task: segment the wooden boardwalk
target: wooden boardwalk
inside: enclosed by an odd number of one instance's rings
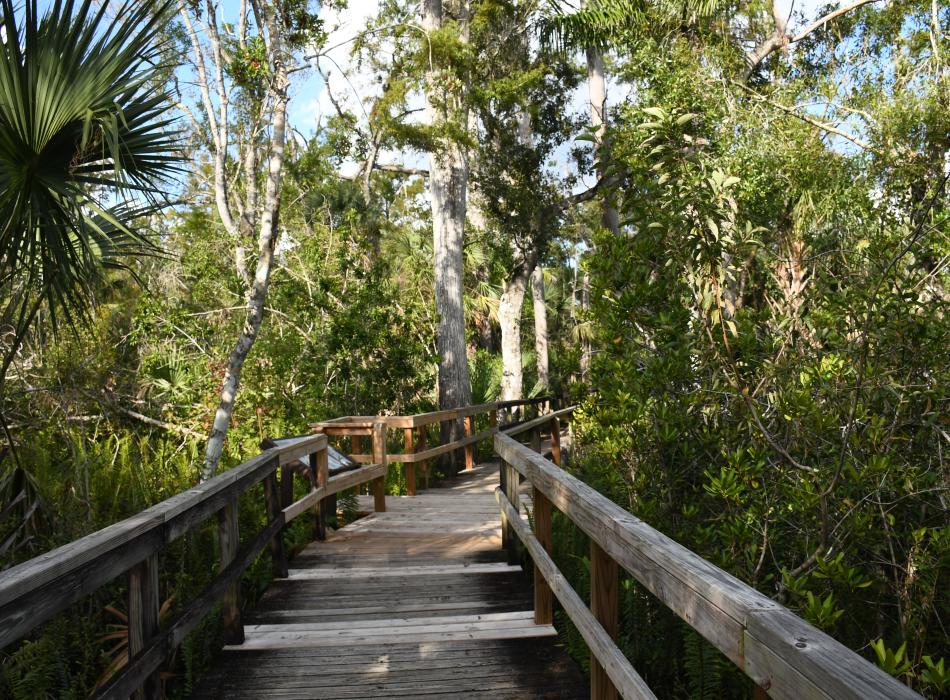
[[[371,514],[309,546],[290,563],[290,577],[274,581],[256,608],[245,616],[245,644],[226,647],[209,675],[194,693],[195,698],[588,698],[590,687],[558,641],[554,627],[533,623],[531,580],[519,566],[509,566],[501,544],[499,509],[492,492],[498,483],[498,465],[486,464],[411,498],[387,497],[387,512]],[[362,496],[360,506],[372,511],[372,497]]]

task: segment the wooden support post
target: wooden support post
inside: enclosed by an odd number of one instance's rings
[[[502,489],[516,512],[520,512],[519,479],[519,474],[511,465],[502,460],[501,464],[502,476]],[[519,564],[519,559],[517,547],[517,538],[513,529],[506,519],[503,519],[503,541],[508,553],[508,564],[513,565]],[[507,529],[507,535],[504,534]]]
[[[560,422],[556,416],[551,418],[550,424],[551,438],[552,461],[558,466],[562,466],[562,460],[560,440]]]
[[[412,496],[416,496],[416,465],[412,462],[404,462],[407,495]],[[413,439],[414,437],[413,428],[404,428],[404,453],[409,455],[414,453],[414,444]]]
[[[498,428],[498,410],[491,410],[489,413],[489,423],[491,428]]]
[[[531,447],[535,452],[540,454],[542,451],[541,426],[537,426],[531,430]]]
[[[419,431],[417,448],[419,452],[425,451],[427,444],[428,426],[420,426],[418,430]],[[424,460],[418,464],[423,469],[424,485],[425,490],[429,488],[429,473],[430,469],[428,460]]]
[[[280,501],[282,510],[292,504],[294,500],[293,495],[294,467],[290,465],[282,465],[280,471]],[[288,525],[285,525],[282,531],[286,531]]]
[[[263,481],[265,500],[265,507],[268,524],[278,519],[283,519],[283,515],[278,498],[278,488],[276,471],[269,474]],[[269,543],[272,558],[273,576],[277,578],[288,578],[288,569],[286,557],[283,545],[282,531],[278,531]]]
[[[552,530],[552,510],[551,501],[536,487],[533,491],[533,510],[534,532],[537,539],[546,552],[551,553],[553,541]],[[553,624],[553,593],[539,568],[535,564],[534,569],[534,623],[540,625]]]
[[[328,469],[328,460],[329,456],[328,447],[310,455],[310,461],[314,476],[314,484],[316,488],[326,487],[329,478]],[[315,511],[316,517],[315,538],[320,541],[325,540],[328,515],[335,516],[335,508],[333,513],[328,513],[329,499],[324,497],[317,505]]]
[[[372,435],[372,444],[373,464],[387,465],[386,442],[386,426],[385,422],[373,422]],[[374,506],[375,512],[386,512],[385,493],[385,475],[373,480]]]
[[[616,641],[619,633],[619,602],[618,597],[619,585],[617,564],[596,542],[591,541],[590,571],[591,575],[591,612],[611,638]],[[590,662],[591,674],[591,700],[617,700],[617,691],[604,669],[592,653]]]
[[[224,570],[234,559],[237,553],[239,544],[238,506],[236,498],[218,511],[218,533],[220,570]],[[237,581],[227,587],[222,599],[222,610],[225,644],[242,644],[244,640],[244,632],[241,617],[240,588],[240,582]]]
[[[475,445],[470,443],[465,446],[465,466],[466,470],[470,470],[474,468],[474,451]],[[464,436],[467,438],[474,435],[474,416],[470,415],[463,418],[464,428]]]
[[[159,617],[160,605],[158,585],[158,555],[151,555],[131,568],[128,573],[128,649],[130,662],[134,659],[159,632]],[[133,696],[138,700],[157,700],[162,696],[159,675],[156,671],[148,676],[141,687]]]

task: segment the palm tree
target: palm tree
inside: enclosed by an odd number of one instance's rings
[[[107,269],[127,267],[132,257],[159,253],[156,243],[141,223],[159,212],[168,203],[162,191],[179,166],[178,137],[167,114],[168,103],[161,87],[163,72],[161,33],[170,0],[127,0],[118,6],[106,2],[55,0],[41,17],[35,0],[27,0],[19,11],[10,0],[0,0],[0,232],[0,423],[12,452],[13,444],[4,415],[5,380],[7,372],[37,314],[45,307],[54,328],[59,318],[74,326],[87,320],[96,289]],[[12,453],[15,465],[0,481],[0,519],[20,516],[13,535],[24,530],[35,509],[28,475]],[[0,552],[11,545],[10,537],[0,544]]]
[[[139,0],[111,7],[107,1],[94,9],[92,1],[57,0],[41,18],[35,0],[28,0],[19,14],[10,0],[1,0],[4,39],[0,54],[0,290],[6,298],[0,317],[9,340],[0,369],[0,390],[7,370],[37,312],[45,305],[55,323],[58,314],[71,323],[84,317],[93,299],[92,293],[106,268],[125,267],[130,257],[158,252],[153,241],[137,224],[166,204],[161,189],[179,161],[171,120],[166,117],[168,103],[157,79],[161,66],[159,35],[168,0]]]

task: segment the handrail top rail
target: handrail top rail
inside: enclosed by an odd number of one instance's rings
[[[303,450],[316,451],[326,448],[326,435],[307,435],[268,449],[211,479],[172,496],[138,513],[20,563],[0,572],[0,607],[32,593],[45,585],[135,541],[141,541],[144,547],[137,552],[141,559],[184,534],[196,523],[222,506],[232,490],[243,491],[258,483],[281,465],[297,459]]]
[[[855,700],[920,700],[921,696],[827,634],[784,607],[651,526],[555,464],[501,431],[494,435],[495,450],[501,459],[520,473],[621,566],[668,607],[734,662],[740,669],[777,698],[845,698]]]
[[[367,416],[356,415],[340,417],[311,423],[310,427],[315,430],[326,428],[371,428],[375,423],[384,422],[388,428],[413,428],[420,427],[444,420],[467,417],[472,415],[519,406],[535,405],[550,400],[550,395],[526,399],[497,401],[488,403],[471,405],[450,409],[432,411],[424,413],[408,415],[389,415]]]
[[[499,431],[503,434],[510,436],[522,433],[535,428],[549,424],[551,420],[572,413],[577,409],[577,405],[573,405],[550,413],[548,413],[531,420],[521,423]]]

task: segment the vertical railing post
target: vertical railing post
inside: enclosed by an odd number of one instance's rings
[[[617,563],[595,542],[591,541],[590,571],[591,603],[591,612],[612,639],[616,641],[619,629],[619,602],[618,598],[619,584]],[[618,696],[617,691],[603,667],[592,653],[590,662],[591,674],[591,700],[615,700]]]
[[[386,422],[379,421],[373,423],[372,432],[372,445],[373,463],[378,464],[387,465],[386,442]],[[385,480],[386,476],[384,471],[383,475],[373,480],[374,506],[375,512],[386,512],[385,493]]]
[[[470,470],[474,468],[474,450],[475,446],[472,442],[465,446],[465,466],[466,470]],[[474,435],[474,415],[469,415],[464,417],[464,436],[468,438]]]
[[[283,514],[279,501],[276,465],[274,470],[264,479],[263,484],[265,500],[265,506],[268,525],[278,519],[283,519]],[[288,578],[288,568],[283,544],[282,529],[277,531],[269,543],[272,559],[273,577],[278,578]]]
[[[553,541],[552,530],[552,508],[550,500],[537,488],[533,488],[533,510],[534,532],[537,539],[546,552],[551,553]],[[534,623],[540,625],[553,624],[553,593],[539,568],[535,564],[534,569]]]
[[[151,639],[159,632],[159,616],[160,606],[158,584],[158,556],[153,554],[131,568],[128,574],[128,651],[130,664],[135,656],[143,650]],[[140,689],[134,694],[134,698],[144,700],[156,700],[161,697],[161,691],[159,675],[156,671],[148,676]]]
[[[491,428],[498,428],[498,413],[497,409],[489,411],[489,423]]]
[[[541,426],[537,426],[531,430],[531,447],[533,451],[539,454],[542,452]]]
[[[349,439],[350,443],[350,457],[361,454],[363,451],[363,440],[361,435],[351,435]],[[360,484],[355,487],[355,492],[358,494],[362,494],[365,489],[365,484]]]
[[[231,564],[237,554],[239,542],[238,503],[235,498],[218,511],[218,524],[219,558],[221,572]],[[224,633],[224,643],[229,644],[242,644],[244,640],[244,632],[241,619],[240,590],[240,581],[236,581],[227,587],[222,599],[222,610]]]
[[[280,485],[280,502],[282,510],[292,504],[294,500],[293,495],[294,467],[288,464],[281,465],[279,487]],[[281,532],[286,531],[288,525],[285,525]]]
[[[558,418],[554,415],[549,423],[551,434],[551,444],[552,460],[557,466],[562,466],[562,458],[560,440],[560,423]]]
[[[416,466],[414,462],[404,462],[407,495],[412,496],[416,496]],[[414,453],[413,434],[413,427],[404,428],[404,454],[411,455]]]
[[[314,488],[325,488],[329,479],[328,469],[329,451],[328,446],[310,455],[311,468],[314,475]],[[315,536],[317,540],[322,541],[326,539],[326,531],[328,516],[336,513],[328,514],[328,508],[330,504],[330,498],[323,498],[318,503],[315,510],[316,519]]]
[[[501,460],[501,466],[502,490],[516,512],[520,512],[519,483],[519,474],[508,462]],[[502,516],[503,544],[507,551],[509,564],[514,565],[518,563],[519,559],[517,549],[517,538],[513,528],[508,522],[504,515]]]
[[[419,426],[418,430],[419,436],[417,448],[419,452],[424,452],[427,447],[427,437],[429,428],[427,424],[426,426]],[[424,482],[424,488],[429,489],[429,473],[430,469],[428,460],[424,460],[418,464],[422,467]]]

